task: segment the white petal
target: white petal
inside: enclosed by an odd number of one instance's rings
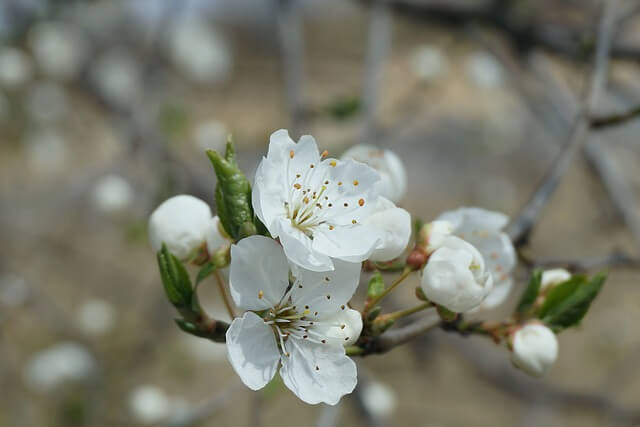
[[[149,236],[151,245],[155,251],[160,250],[164,242],[171,253],[181,259],[185,259],[206,240],[206,235],[212,215],[209,206],[203,201],[190,195],[179,195],[171,198],[162,203],[151,215],[149,221]]]
[[[241,240],[231,247],[230,289],[233,300],[240,307],[250,310],[260,310],[276,306],[288,287],[289,268],[288,263],[281,246],[275,240],[262,236],[251,236]]]
[[[527,324],[515,333],[513,339],[513,347],[512,360],[515,365],[530,375],[539,377],[545,374],[551,367],[557,358],[558,348],[557,340],[555,335],[550,329],[543,325],[539,324]]]
[[[361,264],[345,262],[334,258],[334,271],[316,272],[293,266],[292,272],[297,279],[291,291],[291,299],[297,307],[309,306],[310,316],[321,318],[326,315],[331,315],[341,310],[352,297],[359,283]]]
[[[301,231],[291,225],[290,219],[282,219],[273,223],[273,230],[272,234],[279,237],[285,253],[288,259],[292,262],[306,269],[316,271],[325,271],[334,269],[333,262],[329,256],[321,252],[314,250],[313,241]]]
[[[470,236],[466,235],[469,233],[494,230],[495,231],[500,230],[505,227],[508,222],[509,217],[499,212],[492,211],[476,207],[463,207],[456,210],[443,213],[436,219],[450,221],[456,230],[456,234],[459,232],[466,234],[461,238],[468,240]]]
[[[341,397],[353,391],[357,382],[357,371],[355,363],[345,355],[344,347],[340,346],[315,344],[310,342],[293,339],[291,345],[287,347],[291,354],[290,357],[283,357],[280,374],[286,386],[305,402],[310,404],[325,403],[331,405],[337,404]]]
[[[208,252],[212,254],[225,245],[229,244],[231,242],[221,234],[220,229],[221,226],[219,217],[216,215],[210,220],[209,225],[207,231],[206,237]]]
[[[228,359],[235,371],[240,377],[243,383],[253,390],[262,389],[273,377],[277,370],[280,354],[274,336],[272,328],[263,322],[264,320],[252,312],[246,312],[243,317],[234,319],[226,333],[226,343]]]
[[[321,334],[327,338],[329,344],[334,344],[346,346],[354,344],[358,339],[362,330],[363,325],[361,313],[356,310],[348,308],[340,311],[336,314],[326,318],[314,324],[313,330]]]
[[[479,308],[485,310],[490,310],[495,308],[499,306],[505,302],[509,296],[511,291],[513,287],[513,281],[510,276],[504,280],[500,281],[494,281],[493,286],[491,290],[482,303]]]
[[[485,261],[487,269],[491,272],[494,278],[494,282],[509,280],[510,278],[509,274],[516,265],[517,259],[515,249],[509,237],[502,231],[497,233],[490,233],[479,235],[469,238],[468,242],[478,249]]]
[[[369,226],[363,224],[345,226],[336,226],[332,231],[328,228],[319,228],[314,232],[313,249],[320,253],[351,262],[361,262],[369,258],[372,253],[382,240],[383,235],[381,231]]]
[[[559,268],[557,269],[545,270],[542,275],[541,285],[541,289],[543,290],[551,286],[554,286],[558,284],[566,281],[571,278],[571,273],[564,269]]]
[[[411,235],[411,218],[409,213],[404,209],[395,207],[393,203],[381,196],[378,203],[381,210],[365,219],[364,224],[379,229],[382,233],[382,238],[369,258],[371,261],[386,261],[391,260],[401,255],[407,246]]]

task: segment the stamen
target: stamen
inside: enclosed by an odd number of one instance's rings
[[[264,297],[264,293],[263,290],[260,290],[258,293],[258,299],[262,299]]]
[[[359,184],[359,182],[357,179],[353,181],[353,185],[356,186],[360,185]]]
[[[328,150],[324,150],[321,155],[321,156],[323,159],[327,157],[329,153],[328,154]]]
[[[363,201],[365,200],[361,198],[358,202],[359,206],[362,206],[360,207],[364,206],[365,201]]]
[[[331,161],[330,162],[330,166],[335,167],[336,167],[336,162],[337,161],[333,160]]]
[[[289,154],[290,154],[290,158],[293,159],[294,157],[294,152],[292,149]]]

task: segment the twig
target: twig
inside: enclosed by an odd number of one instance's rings
[[[567,142],[549,170],[541,183],[515,219],[508,227],[507,232],[515,244],[520,246],[527,242],[529,236],[537,222],[539,217],[561,180],[564,176],[576,154],[580,149],[588,133],[591,114],[605,86],[609,60],[610,45],[612,40],[615,6],[617,2],[615,1],[605,2],[604,10],[601,17],[598,32],[598,39],[594,62],[594,67],[589,87],[586,93],[580,110],[571,131]]]
[[[297,0],[277,0],[277,20],[279,41],[282,61],[282,69],[286,101],[290,116],[292,133],[296,135],[300,132],[305,114],[305,102],[303,94],[304,60],[304,53],[301,12]]]
[[[335,405],[323,405],[320,409],[320,413],[316,421],[316,427],[338,427],[340,420],[340,415],[342,400]]]
[[[376,114],[379,101],[379,96],[383,72],[384,62],[390,46],[391,36],[392,17],[387,3],[383,0],[373,0],[373,5],[370,13],[370,17],[367,54],[365,64],[364,82],[362,95],[364,119],[362,138],[362,143],[372,143],[371,139],[375,136],[376,118]]]
[[[223,389],[212,398],[205,401],[190,410],[175,414],[172,417],[165,425],[165,427],[191,427],[199,424],[215,415],[220,409],[224,408],[231,399],[235,393],[241,389],[241,385],[237,384],[230,387],[227,387]]]
[[[235,317],[233,306],[231,303],[228,293],[226,289],[226,282],[220,271],[216,269],[214,273],[217,285],[227,311],[230,317],[230,319],[234,319]]]
[[[615,250],[609,254],[602,256],[578,259],[564,259],[560,258],[534,259],[520,258],[534,268],[553,268],[562,267],[574,272],[586,272],[601,269],[618,267],[627,268],[640,268],[640,258],[635,258],[624,252]]]
[[[624,124],[632,120],[636,119],[640,117],[640,106],[636,106],[624,112],[610,115],[594,116],[591,119],[591,129],[601,129]]]

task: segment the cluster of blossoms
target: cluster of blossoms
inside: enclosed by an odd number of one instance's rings
[[[464,208],[444,213],[412,234],[411,214],[396,205],[406,191],[407,177],[401,161],[393,152],[363,145],[352,148],[340,158],[330,158],[327,151],[320,152],[312,136],[304,136],[295,143],[284,129],[271,134],[268,152],[258,166],[252,187],[237,168],[232,147],[228,146],[225,158],[212,151],[207,152],[218,175],[217,200],[219,216],[213,216],[206,202],[184,194],[165,201],[151,215],[149,228],[151,244],[156,249],[167,296],[185,318],[177,324],[185,331],[204,337],[219,326],[215,320],[198,330],[203,315],[181,262],[203,266],[197,282],[212,271],[229,265],[229,292],[236,307],[246,311],[237,318],[228,302],[232,323],[223,329],[229,361],[243,382],[254,391],[266,386],[278,371],[285,385],[306,403],[336,404],[342,396],[351,392],[357,383],[356,366],[346,349],[362,346],[387,329],[398,316],[388,315],[376,318],[380,311],[376,304],[394,287],[370,291],[362,313],[351,308],[350,302],[360,282],[361,271],[399,264],[404,270],[403,278],[414,270],[420,274],[419,298],[425,301],[421,308],[436,307],[444,320],[454,321],[457,328],[473,329],[462,323],[460,313],[491,309],[505,302],[513,286],[512,271],[516,265],[516,251],[503,229],[509,220],[505,215],[478,208]],[[516,321],[483,330],[498,340],[504,338],[515,365],[529,374],[539,376],[547,371],[558,355],[555,333],[532,315],[545,301],[545,295],[555,286],[572,279],[566,271],[548,271],[535,286],[534,300],[523,304]]]

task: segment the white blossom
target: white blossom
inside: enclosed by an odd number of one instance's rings
[[[428,299],[454,312],[465,312],[478,306],[492,289],[492,278],[490,273],[486,270],[483,258],[476,248],[467,242],[455,236],[449,236],[443,243],[429,258],[427,263],[422,272],[421,285],[423,291]]]
[[[228,131],[224,124],[216,120],[208,120],[196,125],[193,131],[193,141],[197,149],[204,151],[211,149],[218,151],[223,151],[226,143],[229,132]]]
[[[100,94],[109,102],[121,107],[128,107],[136,101],[141,87],[141,75],[142,71],[139,63],[131,53],[125,50],[119,48],[115,48],[101,55],[91,67],[90,73],[92,80]]]
[[[231,294],[236,305],[248,311],[241,317],[234,319],[226,334],[228,357],[234,369],[245,385],[254,390],[261,389],[273,378],[279,367],[284,384],[302,400],[311,404],[324,403],[335,405],[343,395],[352,392],[357,382],[355,363],[346,355],[343,345],[354,342],[362,329],[360,315],[346,306],[359,283],[360,265],[334,260],[334,271],[314,272],[289,264],[282,247],[274,240],[261,236],[252,236],[241,240],[231,250],[230,285]],[[295,279],[289,284],[290,274]]]
[[[33,72],[33,67],[31,59],[27,54],[18,48],[10,47],[4,47],[0,49],[0,85],[8,89],[16,89],[24,85],[32,78]]]
[[[392,415],[397,405],[397,399],[393,390],[389,387],[377,381],[373,381],[365,384],[362,388],[362,403],[367,408],[368,412],[379,418],[387,418]]]
[[[96,361],[86,348],[76,343],[70,342],[63,342],[54,345],[33,355],[27,362],[24,373],[25,381],[29,386],[38,391],[51,391],[65,383],[71,381],[80,381],[88,379],[95,372],[96,366]]]
[[[209,205],[203,201],[195,197],[187,195],[177,195],[165,201],[151,214],[149,222],[149,236],[151,245],[155,252],[160,250],[164,242],[168,250],[180,259],[185,260],[194,254],[207,240],[207,236],[211,231],[212,214]]]
[[[411,234],[411,215],[404,209],[396,207],[392,202],[383,197],[379,197],[378,202],[378,211],[374,213],[364,220],[364,224],[377,229],[382,232],[382,237],[369,259],[373,261],[384,261],[396,258],[402,254],[407,247]]]
[[[168,416],[170,412],[170,406],[171,400],[163,390],[156,386],[144,384],[137,387],[130,393],[128,402],[130,410],[136,421],[143,424],[153,424],[162,420]]]
[[[39,23],[32,29],[29,35],[30,46],[36,62],[47,75],[55,79],[67,80],[76,76],[83,65],[88,52],[86,37],[72,24],[52,21]]]
[[[378,202],[377,184],[380,175],[368,165],[352,160],[339,160],[326,158],[326,152],[321,155],[312,136],[303,136],[297,144],[291,140],[286,129],[272,133],[267,157],[262,160],[256,173],[252,199],[255,212],[274,238],[279,238],[287,257],[295,263],[310,270],[321,271],[332,270],[336,259],[351,262],[365,261],[377,248],[383,238],[381,230],[366,224],[366,218],[377,212]]]
[[[90,298],[82,303],[79,308],[77,315],[77,320],[78,324],[85,333],[94,336],[100,336],[110,331],[114,325],[116,317],[116,313],[114,307],[106,301],[98,298]]]
[[[558,344],[555,334],[548,328],[542,324],[534,323],[530,323],[517,330],[514,334],[512,344],[513,348],[512,357],[512,362],[523,371],[532,376],[539,377],[544,375],[551,367],[557,358],[558,348]]]
[[[542,273],[541,284],[541,291],[551,287],[564,282],[571,278],[571,273],[564,269],[560,268],[556,269],[552,269],[546,270]]]
[[[478,87],[486,89],[495,89],[500,87],[504,84],[505,74],[502,66],[493,55],[483,52],[473,52],[468,59],[467,70],[470,78]]]
[[[232,58],[231,53],[224,39],[213,30],[206,22],[198,20],[184,20],[175,27],[171,33],[169,47],[171,58],[186,76],[198,83],[215,83],[227,77],[231,69]]]
[[[365,144],[359,144],[352,147],[341,156],[342,160],[351,159],[367,164],[377,171],[380,175],[380,180],[376,186],[380,195],[396,203],[405,196],[407,189],[407,176],[406,169],[402,161],[393,151],[386,149],[381,149]]]
[[[119,175],[109,174],[99,179],[93,190],[93,203],[97,210],[106,214],[113,214],[122,212],[130,206],[134,199],[134,190],[127,180]]]
[[[439,48],[427,45],[423,45],[416,48],[412,54],[411,59],[411,71],[421,80],[427,82],[434,81],[441,77],[447,72],[448,66],[446,57]]]
[[[425,226],[421,232],[427,254],[431,254],[442,245],[449,236],[451,236],[453,230],[453,226],[450,222],[442,220],[435,220]]]
[[[450,222],[452,229],[452,234],[470,243],[480,252],[485,261],[487,270],[491,272],[493,279],[493,289],[481,305],[479,309],[492,309],[503,303],[508,296],[513,285],[511,273],[515,266],[517,259],[514,247],[508,236],[503,230],[509,220],[507,216],[501,213],[475,207],[463,207],[456,210],[446,212],[440,215],[437,220]]]

